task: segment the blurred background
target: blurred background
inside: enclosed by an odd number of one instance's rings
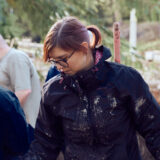
[[[50,65],[51,64],[46,64],[42,61],[43,47],[43,40],[51,25],[57,20],[69,15],[78,17],[84,24],[89,25],[93,24],[98,26],[102,32],[103,44],[112,50],[112,56],[114,52],[113,47],[113,23],[118,21],[120,25],[120,34],[121,46],[120,50],[121,56],[121,63],[136,68],[142,75],[149,85],[152,92],[160,104],[160,0],[0,0],[0,34],[2,34],[9,44],[9,45],[22,50],[28,54],[34,63],[39,74],[42,85]],[[114,61],[112,57],[110,61]]]

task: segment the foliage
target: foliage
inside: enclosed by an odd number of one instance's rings
[[[1,33],[4,37],[11,38],[11,39],[16,36],[20,36],[24,30],[23,29],[18,21],[18,16],[14,14],[14,12],[12,8],[7,4],[5,0],[0,0],[0,5],[1,3],[0,8],[0,35]]]
[[[158,0],[129,0],[131,1],[125,0],[119,0],[119,5],[120,3],[121,8],[124,8],[121,11],[122,16],[123,14],[123,19],[128,19],[129,17],[130,11],[132,8],[136,8],[137,12],[137,16],[139,21],[159,21],[160,19],[160,1]]]
[[[139,52],[143,52],[147,50],[160,50],[160,46],[159,43],[160,45],[160,40],[157,40],[149,43],[147,43],[143,44],[145,43],[140,43],[138,46],[138,48]]]
[[[56,20],[65,16],[70,15],[76,16],[82,20],[86,24],[93,24],[97,25],[102,29],[112,25],[114,21],[120,21],[125,19],[129,19],[130,11],[132,8],[136,8],[137,12],[138,20],[152,20],[156,21],[160,20],[160,4],[159,0],[130,0],[132,1],[124,0],[82,0],[78,1],[72,0],[28,0],[6,0],[10,6],[14,11],[14,12],[21,22],[24,28],[30,36],[34,37],[38,35],[43,39],[49,28]],[[105,30],[105,35],[109,35],[108,34]],[[0,0],[1,2],[5,0]]]

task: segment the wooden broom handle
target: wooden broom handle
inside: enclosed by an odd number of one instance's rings
[[[120,26],[119,22],[115,22],[113,25],[113,31],[114,45],[114,60],[116,63],[120,63],[121,62],[120,53]]]

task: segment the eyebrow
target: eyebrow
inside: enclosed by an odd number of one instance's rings
[[[56,57],[56,59],[59,59],[67,57],[66,55],[64,55]]]
[[[66,57],[66,55],[64,55],[56,57],[56,59],[62,59]],[[48,58],[51,59],[49,58],[53,58],[49,56]],[[53,59],[55,59],[54,57]]]

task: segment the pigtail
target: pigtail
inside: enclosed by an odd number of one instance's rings
[[[94,25],[90,25],[92,26],[87,26],[87,30],[91,32],[92,34],[92,36],[90,36],[90,47],[93,49],[97,46],[101,44],[102,39],[100,31],[98,27]]]

